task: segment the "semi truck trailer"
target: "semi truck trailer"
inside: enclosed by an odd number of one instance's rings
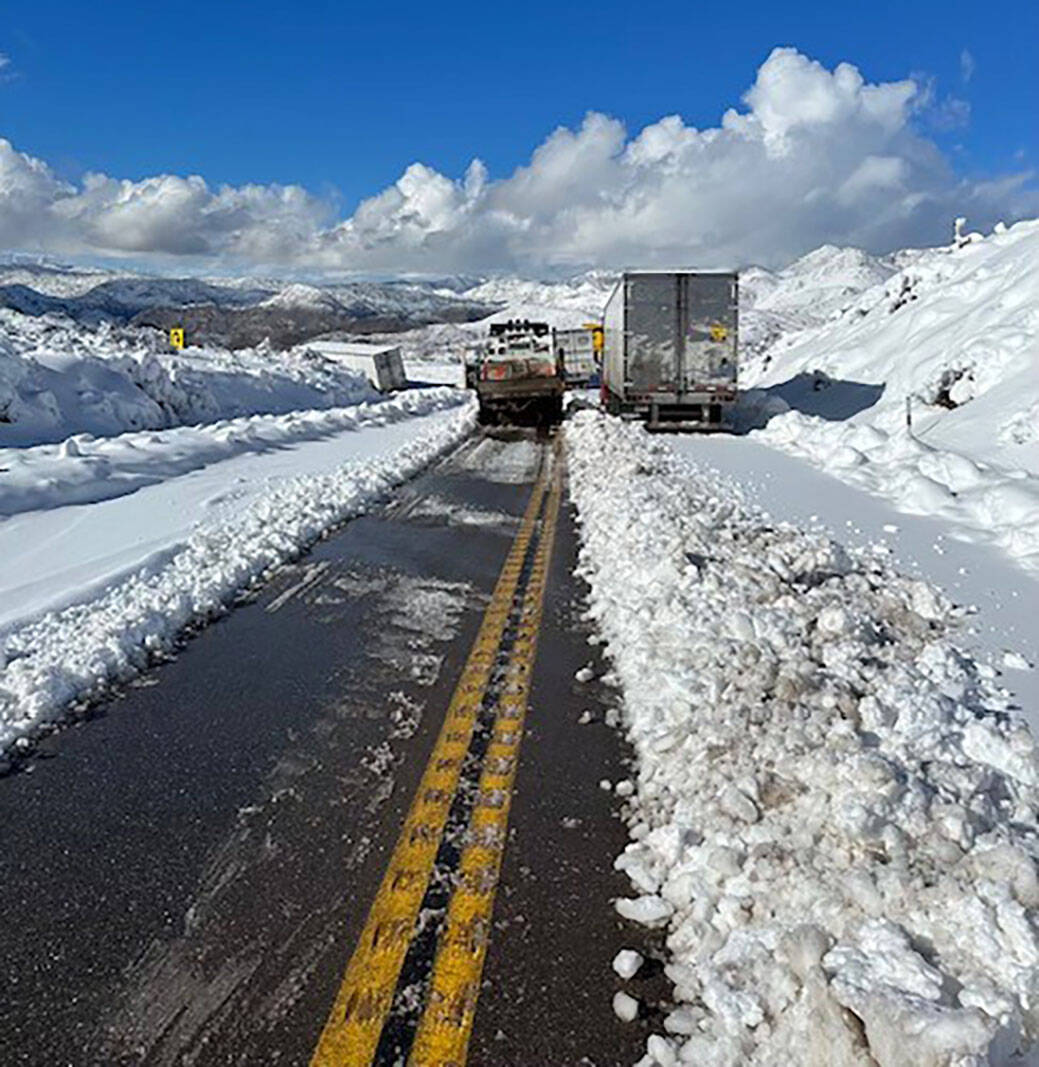
[[[407,383],[400,347],[357,342],[327,341],[313,341],[308,343],[309,348],[327,358],[365,375],[374,387],[383,392],[406,388]]]
[[[735,273],[674,271],[625,271],[608,300],[604,313],[604,347],[602,377],[602,400],[607,412],[644,420],[650,430],[721,430],[730,427],[737,394],[738,320],[738,277]]]

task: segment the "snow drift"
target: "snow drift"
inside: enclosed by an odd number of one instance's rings
[[[995,542],[1032,570],[1039,569],[1039,220],[941,248],[899,254],[904,267],[834,310],[827,321],[784,332],[745,363],[741,384],[754,387],[747,406],[768,425],[759,434],[768,443],[804,457],[855,484],[891,498],[904,510],[946,517],[966,537]],[[913,415],[912,433],[905,426],[907,399]]]
[[[914,1065],[1021,1063],[1037,1043],[1039,760],[1034,739],[987,667],[956,649],[958,610],[930,585],[895,574],[882,554],[848,551],[828,539],[769,521],[718,474],[685,463],[638,428],[587,412],[567,426],[571,480],[582,536],[580,569],[590,586],[590,607],[624,698],[624,723],[637,755],[637,792],[628,812],[632,842],[616,864],[629,875],[637,896],[617,902],[623,917],[667,929],[668,973],[676,1007],[649,1043],[645,1064],[739,1065],[788,1063]]]
[[[22,446],[61,441],[74,434],[110,435],[134,430],[155,429],[261,413],[276,414],[296,410],[347,406],[377,396],[363,376],[308,351],[274,353],[265,346],[232,352],[224,349],[191,347],[179,353],[171,352],[157,331],[108,326],[86,327],[57,316],[31,317],[0,308],[0,446]]]

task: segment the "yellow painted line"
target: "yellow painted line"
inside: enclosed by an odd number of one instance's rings
[[[543,527],[502,692],[497,704],[495,727],[485,758],[455,885],[440,938],[429,991],[408,1062],[409,1067],[462,1067],[465,1063],[479,993],[482,971],[491,933],[493,907],[507,835],[507,827],[543,607],[544,593],[561,496],[561,475],[558,453],[555,457],[552,487],[544,516]]]
[[[348,963],[335,1000],[310,1061],[312,1067],[368,1067],[374,1056],[407,950],[415,932],[418,913],[429,882],[449,810],[458,787],[461,765],[467,752],[517,588],[523,563],[545,493],[545,478],[540,478],[533,490],[526,512],[504,565],[415,796],[353,954]]]

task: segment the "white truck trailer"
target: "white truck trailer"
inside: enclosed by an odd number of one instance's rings
[[[375,388],[384,392],[405,388],[407,384],[400,347],[359,342],[325,341],[312,341],[307,344],[308,348],[331,360],[364,374]]]
[[[587,385],[596,375],[597,369],[594,332],[589,327],[575,329],[558,329],[554,331],[554,341],[557,357],[563,368],[566,385],[580,386]]]
[[[672,271],[625,272],[607,301],[604,316],[604,347],[602,385],[603,404],[608,412],[645,420],[651,430],[716,430],[728,428],[737,396],[738,280],[736,273]]]

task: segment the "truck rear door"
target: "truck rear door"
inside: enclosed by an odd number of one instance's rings
[[[678,314],[678,280],[674,274],[638,274],[628,278],[626,295],[626,349],[627,355],[626,378],[630,384],[632,393],[675,393],[679,389]]]
[[[683,390],[692,390],[705,385],[736,385],[737,299],[736,279],[732,274],[690,274],[681,276],[681,325],[683,340]]]

